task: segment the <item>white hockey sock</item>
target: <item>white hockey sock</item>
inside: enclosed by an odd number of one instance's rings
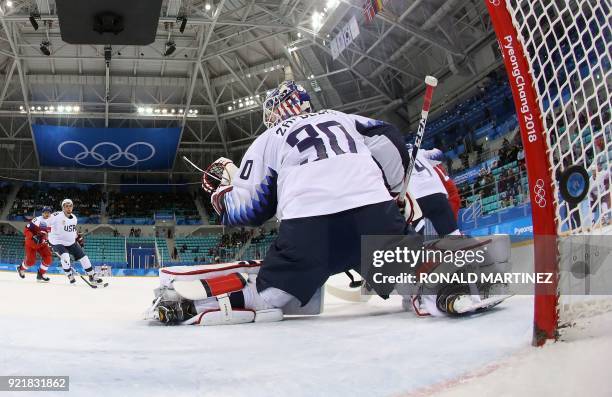
[[[63,269],[65,272],[69,272],[71,268],[70,259],[70,257],[68,253],[64,253],[60,255],[61,263],[61,265]]]
[[[267,288],[260,293],[257,290],[255,283],[250,283],[242,290],[244,297],[245,307],[250,309],[259,310],[275,308],[281,308],[287,304],[293,297],[293,296],[282,290],[275,288]]]
[[[91,274],[95,271],[94,270],[90,261],[87,255],[86,255],[79,260],[83,268],[86,272],[87,274]]]

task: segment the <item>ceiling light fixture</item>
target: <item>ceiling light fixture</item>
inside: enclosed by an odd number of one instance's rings
[[[38,22],[35,20],[38,18],[40,18],[40,15],[36,13],[31,13],[29,19],[30,22],[34,30],[38,30],[39,26]]]
[[[49,50],[50,42],[48,41],[43,41],[40,45],[40,50],[44,55],[49,56],[51,55],[50,48]]]
[[[168,56],[175,52],[176,50],[176,45],[174,41],[168,41],[166,44],[166,49],[164,53],[164,56]]]
[[[186,26],[187,22],[187,18],[186,16],[182,16],[182,17],[177,18],[177,21],[181,20],[181,24],[179,30],[181,34],[184,33]]]

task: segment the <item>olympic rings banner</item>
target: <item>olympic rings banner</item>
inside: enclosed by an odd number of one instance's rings
[[[83,128],[40,125],[33,125],[34,136],[41,166],[60,167],[121,169],[153,170],[168,169],[172,167],[179,142],[180,128]]]

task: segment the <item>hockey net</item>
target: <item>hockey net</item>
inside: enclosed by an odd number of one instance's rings
[[[534,250],[536,271],[555,271],[558,277],[553,289],[536,289],[534,317],[534,344],[540,345],[546,340],[561,337],[564,327],[571,326],[577,318],[612,310],[612,296],[589,294],[590,284],[610,282],[612,278],[608,268],[602,268],[599,274],[588,271],[577,277],[576,272],[564,272],[563,262],[576,260],[575,252],[570,256],[563,239],[593,238],[612,234],[610,192],[610,172],[612,152],[610,85],[612,81],[610,51],[612,36],[610,24],[610,2],[597,0],[485,0],[488,8],[504,59],[517,111],[526,158],[534,227]],[[567,168],[576,165],[582,166],[588,173],[589,182],[586,196],[580,203],[568,203],[561,195],[560,179]],[[595,243],[598,255],[606,254],[605,239]],[[587,250],[579,255],[584,259],[596,252]]]

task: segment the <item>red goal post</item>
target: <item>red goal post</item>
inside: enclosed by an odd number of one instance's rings
[[[556,245],[550,243],[555,240],[548,237],[537,239],[541,236],[556,236],[556,229],[552,182],[549,167],[545,134],[527,61],[521,44],[504,0],[485,0],[487,5],[508,75],[518,119],[525,155],[532,212],[536,271],[552,271],[556,273],[557,265]],[[541,345],[548,339],[555,338],[557,323],[557,287],[555,279],[555,284],[536,288],[534,310],[534,344]]]
[[[610,230],[610,114],[605,108],[609,103],[609,90],[606,84],[607,78],[611,77],[608,44],[610,40],[609,5],[585,0],[485,0],[507,72],[517,114],[525,155],[533,220],[535,272],[553,272],[556,276],[554,285],[538,285],[535,290],[534,325],[533,345],[542,345],[548,340],[557,338],[560,326],[567,324],[562,311],[568,305],[560,304],[563,293],[559,267],[560,260],[558,235],[598,234],[603,229]],[[561,198],[558,177],[569,165],[578,165],[587,170],[595,184],[594,190],[590,188],[585,202],[586,210],[572,206]]]

